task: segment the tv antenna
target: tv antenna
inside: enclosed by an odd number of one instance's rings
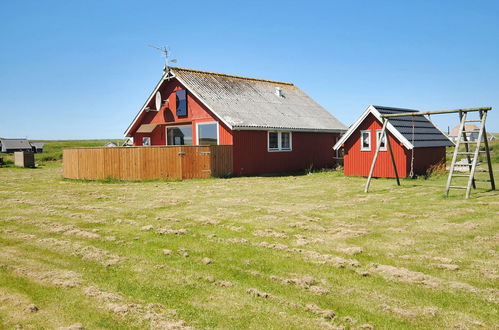
[[[168,46],[164,46],[160,47],[152,45],[149,45],[149,47],[153,48],[160,51],[165,60],[165,65],[163,69],[166,72],[168,70],[170,62],[171,63],[177,63],[177,60],[175,59],[170,59],[170,56],[171,52],[169,47]]]

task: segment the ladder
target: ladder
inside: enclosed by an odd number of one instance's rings
[[[460,121],[459,131],[453,155],[448,178],[446,188],[446,195],[448,196],[450,189],[466,189],[466,199],[470,198],[471,187],[476,188],[476,182],[490,182],[492,190],[495,190],[495,185],[492,166],[489,149],[485,124],[487,115],[487,111],[479,111],[480,119],[478,120],[467,120],[467,112],[459,111]],[[481,153],[485,153],[487,160],[488,169],[481,170],[489,173],[489,179],[483,180],[475,178],[475,174],[477,170],[478,159]],[[467,160],[466,166],[468,166],[469,174],[454,174],[458,155],[465,155]],[[468,181],[466,186],[458,185],[452,185],[452,180],[457,177],[467,177]],[[481,124],[478,130],[466,130],[466,123],[471,123],[473,122]],[[468,139],[468,133],[475,133],[478,132],[478,136],[476,141],[472,141]],[[482,140],[483,139],[485,150],[481,152],[480,147]],[[460,145],[463,144],[465,151],[460,151]],[[475,149],[471,150],[474,145]]]

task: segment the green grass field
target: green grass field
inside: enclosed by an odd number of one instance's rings
[[[403,180],[399,188],[394,180],[378,179],[372,182],[370,194],[363,194],[364,178],[345,177],[338,171],[276,177],[250,177],[178,181],[118,182],[88,182],[62,179],[61,161],[42,161],[37,169],[0,168],[0,328],[56,328],[83,325],[86,329],[193,328],[361,329],[434,328],[499,328],[499,266],[499,192],[491,190],[482,182],[469,200],[464,200],[464,191],[453,191],[450,197],[444,197],[445,174],[435,175],[427,179]],[[83,145],[87,142],[53,144],[51,153],[59,156],[61,146]]]

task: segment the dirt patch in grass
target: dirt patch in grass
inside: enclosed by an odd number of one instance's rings
[[[398,316],[409,319],[414,319],[424,317],[435,317],[438,312],[438,307],[420,307],[404,308],[382,304],[380,307],[384,310],[392,313]]]
[[[161,304],[155,303],[132,302],[119,293],[105,291],[95,286],[89,286],[82,291],[88,296],[98,301],[100,307],[105,309],[120,317],[130,317],[140,323],[147,323],[151,329],[193,329],[188,327],[184,321],[175,319],[177,314],[175,310],[169,309]]]
[[[388,265],[371,264],[369,268],[371,272],[376,273],[380,275],[386,279],[391,281],[411,283],[412,284],[421,284],[427,287],[434,288],[440,287],[442,284],[442,280],[432,276],[419,272],[411,271],[405,268],[399,267],[401,268]]]
[[[82,282],[81,275],[73,271],[67,270],[59,270],[43,271],[30,269],[26,267],[20,266],[9,266],[13,273],[19,276],[25,277],[33,281],[46,285],[48,284],[67,288],[73,288],[79,286]]]
[[[124,258],[105,250],[89,245],[82,245],[76,242],[74,242],[52,238],[46,238],[38,240],[41,244],[49,249],[59,252],[66,253],[68,252],[72,254],[82,258],[84,260],[90,260],[98,262],[104,266],[110,266],[115,265],[124,261]]]

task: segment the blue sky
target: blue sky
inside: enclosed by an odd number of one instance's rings
[[[229,1],[1,1],[0,9],[0,136],[53,139],[120,138],[162,74],[163,61],[159,53],[147,45],[170,45],[178,66],[241,75],[293,82],[349,126],[369,104],[374,104],[430,110],[480,106],[491,106],[495,108],[489,115],[488,131],[499,131],[499,1],[248,1],[241,3]],[[457,115],[432,117],[443,131],[457,124]]]

